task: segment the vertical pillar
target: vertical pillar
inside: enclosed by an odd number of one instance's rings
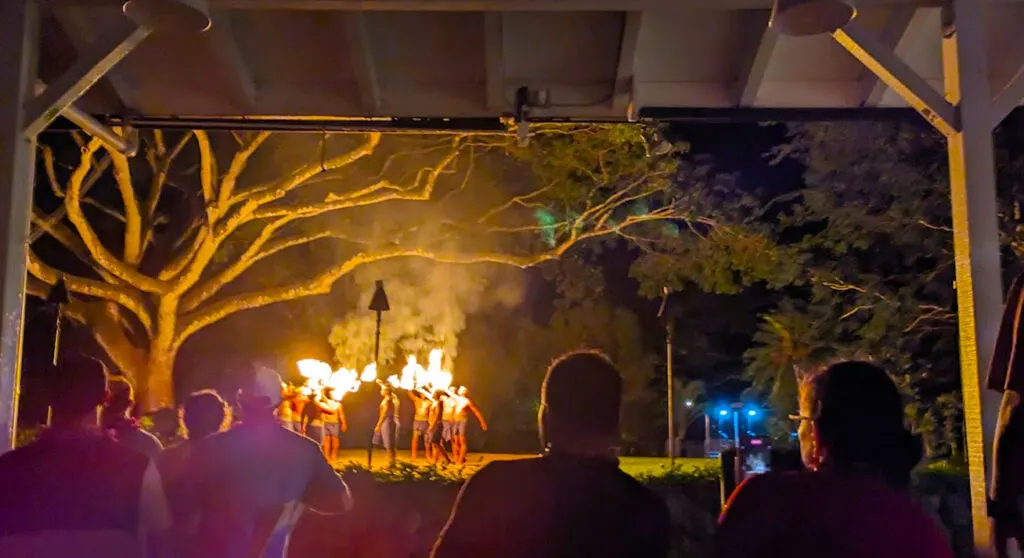
[[[2,0],[0,4],[0,120],[0,433],[0,453],[13,447],[17,421],[17,409],[19,389],[27,250],[26,245],[32,189],[34,182],[35,137],[24,137],[24,100],[29,99],[36,76],[36,55],[38,47],[38,6],[35,0]]]
[[[949,134],[948,145],[959,327],[959,340],[963,398],[975,546],[978,551],[985,552],[992,546],[987,513],[986,465],[991,463],[991,452],[1000,401],[998,394],[984,390],[983,376],[987,371],[1001,317],[1002,292],[996,180],[991,120],[991,93],[989,84],[986,45],[980,2],[976,0],[952,0],[952,18],[945,17],[942,49],[947,101],[959,107],[960,126],[958,132]]]

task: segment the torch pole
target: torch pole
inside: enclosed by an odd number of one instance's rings
[[[668,433],[668,443],[667,447],[669,455],[670,467],[674,467],[675,457],[676,453],[675,446],[674,402],[672,364],[672,333],[674,320],[668,319],[666,327],[666,371],[667,393]]]
[[[378,368],[378,374],[380,373],[379,366],[379,359],[380,341],[382,317],[382,311],[378,310],[376,314],[375,342],[374,345],[374,363]],[[372,469],[373,439],[374,441],[375,427],[370,434],[367,450],[368,469]],[[374,422],[374,427],[376,424],[376,419]]]

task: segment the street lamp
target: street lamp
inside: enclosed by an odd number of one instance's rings
[[[666,376],[667,398],[668,436],[667,450],[670,458],[670,467],[674,467],[675,453],[675,428],[672,357],[673,357],[672,340],[676,315],[675,308],[669,308],[669,287],[664,286],[662,302],[658,312],[658,318],[665,319],[666,335]]]
[[[374,349],[374,363],[377,367],[378,371],[380,370],[379,363],[380,339],[381,332],[382,314],[390,310],[389,302],[384,287],[382,279],[375,282],[375,289],[368,307],[369,310],[376,312],[376,323]],[[368,464],[368,468],[372,468],[373,431],[371,431],[367,450]]]

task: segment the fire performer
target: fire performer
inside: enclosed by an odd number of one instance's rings
[[[284,427],[290,430],[299,431],[297,425],[294,402],[297,397],[297,391],[294,386],[282,383],[281,403],[279,405],[277,413],[279,420]]]
[[[329,461],[335,461],[338,457],[340,446],[340,433],[347,431],[347,423],[345,418],[343,405],[337,398],[338,394],[336,390],[331,390],[330,397],[322,398],[318,404],[321,408],[323,416],[324,430],[324,451],[325,455]]]
[[[444,391],[439,389],[434,391],[428,413],[428,428],[425,443],[429,444],[427,454],[428,460],[435,465],[443,456],[446,465],[452,462],[450,456],[443,446],[443,426],[442,422],[443,406],[443,400],[449,398],[449,394]]]
[[[431,444],[428,434],[428,422],[430,410],[433,404],[430,394],[420,389],[415,389],[407,391],[410,399],[411,399],[414,407],[414,413],[413,430],[411,444],[411,457],[414,461],[417,457],[419,439],[423,437],[423,444],[424,452],[428,460],[431,458],[430,452]]]
[[[399,409],[400,401],[390,384],[381,384],[381,395],[382,399],[379,406],[379,416],[374,431],[374,439],[379,441],[388,454],[390,466],[394,466],[396,462],[396,448],[399,420]]]
[[[322,395],[318,390],[313,400],[305,402],[301,416],[302,424],[302,429],[306,436],[322,446],[324,441],[323,418],[323,410],[318,403]]]
[[[468,389],[465,385],[458,389],[455,399],[455,417],[453,436],[453,445],[456,464],[464,464],[468,452],[467,435],[469,413],[472,412],[480,424],[483,430],[487,432],[487,424],[480,412],[468,395]]]
[[[442,441],[450,445],[452,453],[455,454],[454,430],[455,412],[456,403],[455,398],[455,394],[446,390],[445,397],[441,399],[442,411]]]
[[[310,389],[306,387],[296,389],[296,393],[292,401],[292,408],[293,428],[295,432],[305,435],[305,430],[303,422],[303,415],[305,411],[305,407],[309,402]]]

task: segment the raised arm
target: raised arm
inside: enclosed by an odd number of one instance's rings
[[[470,410],[478,420],[483,430],[487,432],[487,425],[482,415],[478,409],[472,401],[473,400],[468,400],[468,406]]]

